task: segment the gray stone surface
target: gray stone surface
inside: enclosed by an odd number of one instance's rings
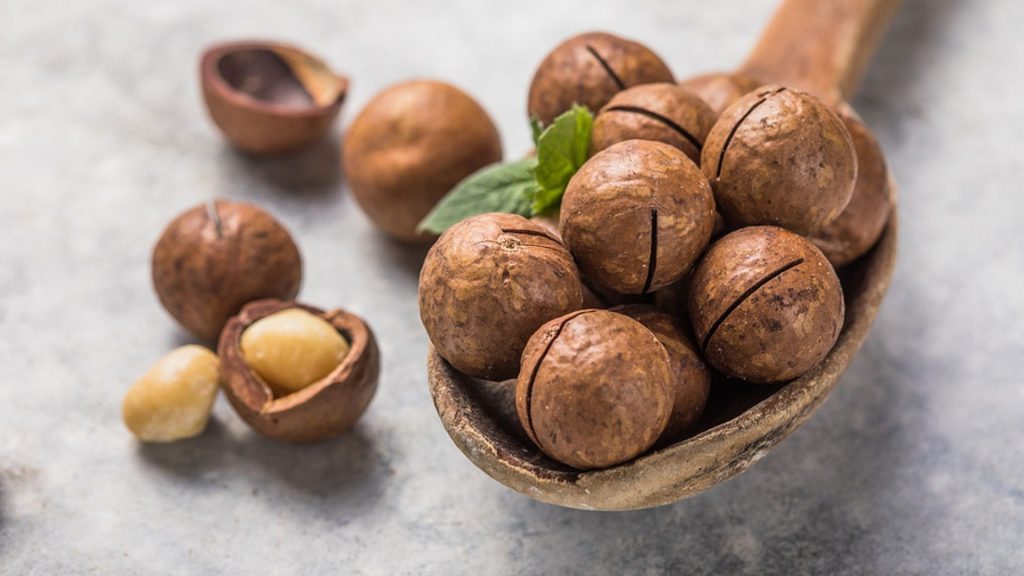
[[[229,37],[262,36],[293,40],[323,55],[354,79],[346,120],[384,85],[412,76],[449,78],[478,96],[499,122],[510,157],[529,147],[523,111],[530,73],[545,51],[573,32],[599,27],[648,40],[681,75],[733,65],[743,58],[774,2],[588,1],[586,10],[551,1],[427,3],[408,0],[267,2],[70,2],[6,0],[0,4],[0,538],[0,574],[264,573],[375,573],[1008,574],[1024,572],[1024,262],[1021,140],[1024,48],[1019,31],[1024,5],[1013,0],[907,0],[856,103],[885,146],[902,192],[902,255],[894,284],[870,339],[828,402],[809,423],[741,478],[671,507],[642,512],[605,514],[557,509],[510,492],[474,468],[449,441],[431,406],[425,380],[426,341],[415,306],[418,255],[376,235],[337,177],[337,143],[324,144],[291,158],[268,161],[245,158],[226,147],[205,116],[197,90],[196,58],[203,44]],[[148,254],[165,222],[187,206],[215,197],[250,200],[267,206],[294,231],[306,259],[303,299],[325,306],[342,305],[365,316],[378,332],[385,360],[379,395],[355,431],[338,441],[310,447],[283,446],[255,437],[220,398],[210,430],[193,441],[158,447],[139,446],[120,424],[120,397],[133,380],[164,352],[188,339],[166,316],[150,290]]]

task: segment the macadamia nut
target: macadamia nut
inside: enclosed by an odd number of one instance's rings
[[[868,128],[851,109],[840,109],[840,116],[852,137],[858,164],[857,180],[850,202],[838,217],[814,236],[813,240],[834,266],[839,267],[851,262],[866,253],[876,242],[883,232],[894,202],[887,165],[880,145]]]
[[[765,86],[741,98],[724,112],[710,131],[702,151],[701,166],[714,190],[717,207],[731,226],[774,225],[805,235],[813,234],[838,217],[849,201],[856,181],[857,163],[851,137],[838,117],[818,99],[807,93],[778,86]]]
[[[674,82],[673,75],[661,58],[648,48],[639,43],[606,33],[592,32],[573,37],[559,45],[542,61],[531,82],[528,106],[530,117],[546,125],[577,103],[596,113],[617,93],[633,86],[656,82]]]
[[[748,93],[753,91],[761,85],[758,81],[744,74],[735,72],[729,73],[718,72],[699,75],[680,81],[678,85],[699,97],[710,107],[717,119],[729,106]]]
[[[560,215],[561,236],[585,276],[600,288],[623,294],[646,294],[677,281],[697,259],[709,241],[714,223],[715,207],[710,186],[698,167],[679,149],[663,143],[643,140],[629,140],[612,146],[591,157],[572,178],[564,194]]]
[[[154,287],[163,306],[180,324],[197,337],[207,341],[215,341],[227,320],[248,302],[262,298],[292,299],[298,292],[302,276],[302,262],[298,248],[286,229],[268,212],[251,204],[222,201],[216,201],[191,208],[171,222],[161,236],[152,253],[152,276]]]
[[[453,85],[432,80],[415,80],[388,87],[371,99],[348,128],[343,149],[343,166],[354,198],[377,227],[399,240],[413,242],[431,242],[436,236],[417,232],[417,226],[438,202],[463,179],[479,169],[502,159],[502,148],[498,131],[488,114],[472,97]]]
[[[517,215],[492,213],[468,218],[447,230],[429,252],[422,268],[419,283],[419,300],[421,320],[437,352],[461,372],[477,377],[498,380],[515,377],[523,349],[531,335],[546,321],[582,307],[583,294],[578,271],[571,256],[562,243],[543,227]]]
[[[625,315],[639,322],[651,331],[667,351],[670,363],[674,393],[674,403],[669,422],[661,438],[663,443],[672,443],[684,438],[702,416],[710,394],[711,378],[710,371],[697,351],[684,320],[658,310],[650,305],[627,305],[615,308],[612,311]]]
[[[381,355],[373,332],[362,318],[339,308],[326,310],[298,302],[268,299],[249,303],[227,323],[221,336],[218,349],[221,360],[225,395],[240,417],[256,431],[270,438],[292,442],[312,442],[334,437],[350,429],[367,409],[376,391],[381,367]],[[270,365],[263,368],[266,375],[274,374],[278,380],[290,380],[296,391],[280,390],[278,397],[267,381],[253,366],[243,349],[244,335],[260,321],[270,318],[274,320],[248,336],[248,356],[266,355],[263,359]],[[326,323],[338,335],[330,334],[320,322]],[[295,309],[303,314],[281,314]]]
[[[744,228],[726,235],[712,246],[692,274],[688,297],[689,311],[695,334],[707,361],[726,375],[754,383],[769,383],[787,381],[801,376],[825,358],[838,338],[844,321],[844,301],[840,283],[831,265],[818,248],[808,239],[778,227],[762,226]]]
[[[703,144],[717,117],[701,99],[675,84],[667,83],[644,84],[624,90],[611,99],[594,119],[592,135],[591,154],[596,153],[622,141],[636,139],[657,141],[671,145],[681,150],[695,163],[699,163]]]
[[[672,409],[674,392],[668,354],[654,334],[638,322],[620,314],[603,310],[582,310],[548,322],[532,336],[523,354],[522,364],[516,386],[516,409],[521,423],[531,440],[549,457],[579,469],[604,468],[635,458],[651,447],[666,428]]]
[[[262,378],[278,397],[300,390],[328,375],[345,357],[349,350],[349,344],[329,322],[300,308],[291,308],[257,320],[243,332],[241,339],[241,349],[247,364]]]
[[[199,345],[189,345],[177,349],[164,356],[139,379],[129,390],[123,399],[122,412],[124,423],[134,435],[144,442],[170,442],[200,435],[207,425],[220,380],[219,359],[214,353]]]

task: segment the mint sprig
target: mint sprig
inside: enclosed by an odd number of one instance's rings
[[[471,215],[493,212],[504,212],[525,215],[530,213],[532,200],[538,187],[534,175],[537,159],[532,157],[508,164],[497,163],[484,167],[463,180],[448,194],[442,199],[419,225],[419,230],[438,234]]]
[[[532,207],[535,214],[551,209],[559,205],[566,186],[571,178],[587,159],[590,143],[593,117],[587,108],[575,104],[572,109],[556,118],[554,122],[542,132],[537,140],[537,151],[538,165],[535,171],[536,180],[541,189],[534,197]]]
[[[536,120],[530,121],[538,156],[509,163],[498,163],[483,168],[465,178],[450,191],[419,225],[418,230],[439,234],[463,219],[483,213],[502,212],[517,214],[527,217],[550,211],[558,207],[570,179],[586,160],[588,155],[593,117],[589,109],[575,104],[572,109],[559,116],[546,129]]]
[[[535,117],[530,118],[530,123],[532,138],[535,147],[539,144],[539,140],[544,131],[543,124]]]

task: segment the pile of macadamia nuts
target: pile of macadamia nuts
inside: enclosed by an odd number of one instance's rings
[[[515,384],[515,408],[525,435],[548,457],[579,470],[610,467],[688,437],[698,429],[716,375],[759,385],[795,380],[819,364],[835,344],[844,323],[844,298],[837,270],[870,251],[886,225],[892,201],[885,160],[876,140],[847,104],[834,110],[806,92],[763,83],[741,74],[708,74],[677,83],[663,59],[642,44],[602,32],[573,37],[555,48],[538,67],[527,95],[530,120],[544,127],[578,104],[593,113],[588,156],[561,191],[560,209],[538,214],[485,213],[465,218],[437,237],[420,226],[442,198],[470,176],[503,160],[500,136],[487,112],[469,95],[445,81],[415,80],[394,85],[374,96],[348,127],[341,162],[354,198],[376,227],[403,243],[433,243],[422,267],[418,295],[422,322],[438,355],[467,376]],[[180,325],[202,342],[217,342],[216,353],[200,345],[185,346],[166,355],[133,386],[122,403],[125,423],[140,440],[162,442],[195,436],[205,428],[218,387],[247,424],[266,436],[289,441],[316,441],[345,431],[364,412],[376,389],[381,359],[373,333],[362,319],[342,310],[325,310],[295,302],[302,280],[302,259],[292,236],[271,214],[251,204],[220,201],[194,207],[171,222],[152,251],[152,278],[159,300]],[[202,57],[200,77],[211,118],[232,144],[249,154],[278,154],[308,145],[327,133],[347,94],[348,80],[295,46],[271,42],[236,42],[212,46]]]
[[[662,59],[643,45],[608,34],[592,33],[575,37],[554,48],[537,69],[529,93],[529,116],[546,124],[576,103],[595,111],[590,157],[568,182],[559,213],[531,219],[511,214],[491,213],[469,217],[444,232],[431,249],[422,268],[419,287],[420,316],[436,352],[461,373],[484,380],[515,380],[515,408],[525,434],[546,456],[577,469],[599,469],[631,460],[654,447],[681,441],[698,429],[715,374],[758,386],[796,379],[818,365],[834,346],[844,322],[844,296],[836,270],[869,251],[886,225],[892,201],[884,158],[876,140],[848,106],[832,109],[811,94],[733,74],[711,74],[677,83]],[[351,160],[408,157],[404,149],[363,149],[357,146],[348,152]],[[402,188],[399,174],[356,177],[352,185]],[[499,147],[478,145],[473,161],[494,160]],[[487,122],[479,121],[481,143],[488,140]],[[467,155],[459,166],[475,164]]]
[[[152,281],[159,300],[184,329],[202,343],[215,344],[216,354],[200,343],[179,348],[162,358],[131,387],[121,404],[124,423],[143,442],[171,442],[199,435],[206,428],[218,388],[222,389],[239,416],[257,432],[279,440],[305,442],[326,439],[346,431],[364,413],[376,390],[381,358],[373,332],[360,317],[339,309],[326,311],[295,301],[302,281],[302,258],[289,232],[269,212],[250,204],[218,200],[189,209],[169,223],[152,252]],[[417,224],[454,185],[478,169],[502,159],[500,136],[486,112],[469,96],[449,83],[416,79],[385,90],[371,101],[349,128],[342,161],[355,198],[374,224],[398,240],[410,242],[432,241],[437,237],[417,232]],[[269,40],[216,43],[204,52],[199,65],[203,95],[211,120],[233,146],[248,155],[289,154],[326,136],[347,94],[348,79],[332,71],[323,60],[295,46]]]
[[[180,325],[202,342],[218,341],[217,354],[196,343],[174,350],[155,364],[126,394],[122,407],[125,424],[143,442],[170,442],[196,436],[205,430],[218,388],[222,388],[238,414],[254,429],[267,437],[301,443],[329,438],[347,430],[366,409],[376,390],[380,359],[373,333],[361,318],[342,310],[325,311],[293,301],[301,285],[302,267],[300,252],[288,231],[269,213],[251,204],[217,201],[189,209],[168,224],[152,252],[152,279],[159,300]]]

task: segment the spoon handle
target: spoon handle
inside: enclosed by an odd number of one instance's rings
[[[901,0],[783,0],[741,70],[762,81],[777,83],[809,91],[831,104],[850,98],[855,92],[878,42],[899,5]]]

